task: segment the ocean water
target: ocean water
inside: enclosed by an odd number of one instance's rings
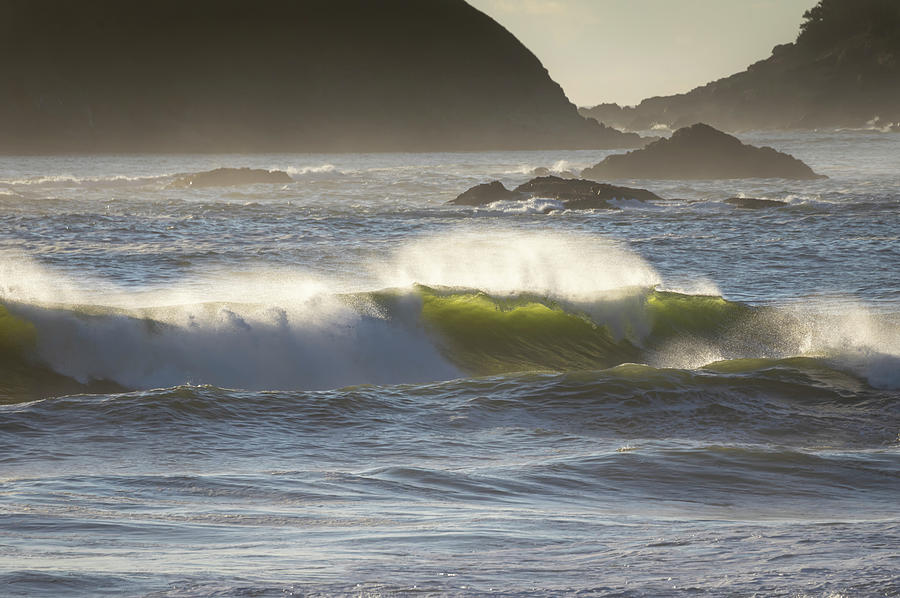
[[[329,155],[217,155],[0,157],[0,594],[12,596],[900,596],[900,134],[845,132],[747,134],[743,140],[793,153],[828,180],[617,181],[654,191],[668,201],[645,204],[619,200],[617,210],[565,212],[550,199],[459,208],[445,203],[472,185],[497,179],[512,187],[529,179],[534,167],[579,171],[611,151]],[[174,176],[223,166],[283,169],[294,179],[291,184],[199,189],[172,188]],[[786,201],[780,209],[738,209],[723,200],[742,196]]]

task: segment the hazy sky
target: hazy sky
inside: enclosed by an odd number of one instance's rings
[[[773,45],[795,40],[804,11],[816,4],[816,0],[467,0],[502,24],[538,57],[574,103],[582,107],[610,101],[632,105],[647,97],[684,92],[697,86],[744,69],[753,62],[768,57]]]

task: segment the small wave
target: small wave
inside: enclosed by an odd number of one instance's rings
[[[326,163],[326,164],[297,167],[293,166],[285,168],[279,168],[279,170],[283,170],[293,177],[309,174],[320,174],[324,173],[335,174],[344,174],[340,171],[332,164]]]
[[[504,174],[511,175],[527,175],[533,173],[539,166],[532,164],[521,164],[509,170],[504,171]]]
[[[848,127],[835,129],[836,132],[862,132],[885,133],[891,133],[900,131],[900,123],[894,122],[887,122],[876,115],[871,119],[862,127]]]
[[[720,362],[692,371],[628,364],[587,372],[530,372],[382,388],[368,385],[321,391],[291,390],[259,393],[231,390],[209,385],[186,385],[133,392],[92,389],[80,390],[92,394],[38,401],[16,408],[2,408],[5,431],[32,435],[52,431],[105,429],[108,436],[126,438],[131,434],[177,433],[205,421],[238,420],[245,431],[248,427],[288,426],[294,435],[367,426],[370,422],[420,417],[419,424],[445,432],[449,415],[454,431],[500,425],[594,433],[605,429],[616,439],[608,447],[610,455],[657,450],[639,439],[685,437],[719,444],[733,445],[723,451],[756,450],[746,446],[734,449],[734,443],[762,443],[769,446],[896,446],[898,425],[895,393],[873,391],[856,378],[830,366],[826,361],[808,358],[740,360]]]
[[[504,172],[504,174],[511,175],[519,174],[519,175],[542,176],[549,174],[559,175],[569,177],[575,177],[576,173],[591,165],[590,163],[574,164],[567,160],[561,158],[548,167],[543,165],[529,164],[521,164],[514,168]]]
[[[138,184],[150,184],[173,177],[176,173],[165,173],[165,174],[141,176],[115,175],[89,177],[91,176],[77,176],[69,174],[52,175],[15,179],[0,179],[0,184],[12,186],[41,187],[83,187],[87,186],[102,187],[128,186]]]

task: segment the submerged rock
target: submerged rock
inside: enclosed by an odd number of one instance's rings
[[[448,204],[468,206],[483,206],[497,201],[510,200],[521,200],[526,199],[523,195],[508,189],[499,181],[496,180],[489,183],[485,183],[474,186],[459,195],[454,199],[448,202]]]
[[[480,206],[502,200],[517,200],[522,201],[534,198],[545,198],[561,201],[563,209],[583,209],[616,208],[607,202],[611,200],[634,200],[641,201],[662,200],[659,196],[645,189],[623,187],[582,179],[565,179],[555,176],[544,176],[534,178],[510,191],[499,181],[478,185],[468,190],[448,203],[456,205]]]
[[[286,172],[277,170],[251,169],[243,166],[243,168],[218,168],[213,170],[184,175],[177,178],[170,186],[179,188],[190,187],[203,187],[234,186],[265,183],[272,184],[281,184],[294,182]]]
[[[745,144],[735,137],[717,130],[702,122],[678,130],[668,139],[662,139],[650,144],[644,148],[623,154],[611,155],[598,164],[583,171],[581,176],[597,178],[704,179],[767,178],[810,179],[824,178],[798,159],[769,147],[757,147]]]
[[[779,208],[789,205],[785,201],[765,199],[733,197],[725,200],[725,203],[732,205],[739,208],[748,209]]]
[[[449,203],[457,205],[474,206],[479,206],[503,200],[512,200],[521,199],[520,195],[514,191],[509,190],[499,181],[492,181],[492,182],[477,185],[467,190]]]
[[[531,197],[551,198],[563,201],[566,209],[584,209],[607,208],[613,207],[606,202],[614,199],[627,200],[649,201],[663,199],[653,193],[644,189],[617,186],[584,179],[564,179],[554,176],[547,176],[535,178],[517,187],[515,191]]]

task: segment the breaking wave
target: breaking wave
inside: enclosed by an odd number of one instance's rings
[[[606,369],[634,362],[653,368],[714,372],[796,358],[854,376],[863,385],[886,389],[900,388],[900,322],[896,314],[875,314],[864,305],[760,307],[727,300],[711,285],[669,287],[646,261],[621,246],[591,237],[489,230],[422,237],[400,247],[357,287],[285,271],[237,276],[211,272],[209,284],[190,280],[182,287],[128,293],[97,281],[79,284],[30,261],[7,256],[0,265],[0,358],[5,381],[0,392],[7,402],[101,388],[140,389],[199,384],[248,389],[323,389],[362,384],[423,383],[464,377],[532,372],[568,372]]]
[[[130,310],[92,306],[45,306],[9,302],[0,312],[0,351],[5,367],[7,400],[18,393],[79,392],[95,387],[133,389],[199,384],[251,389],[320,389],[362,384],[417,383],[465,377],[541,371],[566,372],[605,369],[630,363],[646,364],[652,368],[706,369],[709,373],[764,368],[782,360],[804,357],[803,367],[844,372],[875,388],[900,388],[900,357],[884,347],[853,340],[853,319],[835,315],[813,326],[813,320],[791,311],[753,307],[714,296],[689,295],[643,287],[615,290],[587,302],[560,301],[528,293],[501,297],[476,290],[417,286],[366,293],[314,296],[292,305],[209,303]],[[895,324],[885,337],[899,332]]]

